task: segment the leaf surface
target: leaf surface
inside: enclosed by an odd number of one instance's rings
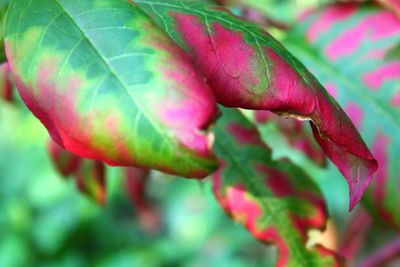
[[[136,2],[170,35],[173,40],[190,53],[205,77],[220,104],[229,107],[238,107],[247,109],[268,110],[282,116],[311,121],[315,138],[328,156],[338,167],[349,183],[350,191],[350,210],[359,201],[371,180],[372,174],[376,171],[377,163],[361,138],[355,127],[341,108],[307,69],[277,41],[260,27],[233,15],[225,9],[199,1],[193,1],[175,0],[164,2],[157,0],[137,0]]]
[[[372,5],[344,4],[336,4],[312,12],[293,30],[285,43],[315,74],[348,113],[370,147],[380,166],[368,194],[367,203],[377,216],[399,227],[400,223],[399,195],[400,167],[398,160],[400,148],[400,44],[400,20],[391,12]]]
[[[8,59],[21,96],[30,109],[44,124],[55,141],[68,150],[80,156],[103,161],[112,165],[137,166],[156,169],[181,176],[202,178],[215,169],[217,163],[211,151],[211,144],[207,128],[217,114],[214,96],[194,67],[190,58],[163,33],[143,11],[128,1],[31,0],[13,0],[10,5],[6,23],[6,50]]]
[[[278,249],[278,255],[277,266],[340,266],[340,261],[332,252],[320,247],[309,249],[305,246],[308,230],[325,228],[326,221],[326,210],[321,193],[309,177],[304,174],[299,168],[287,161],[273,161],[268,147],[262,142],[256,127],[247,120],[239,111],[232,109],[224,109],[223,116],[218,122],[215,130],[216,134],[216,153],[220,161],[220,169],[212,176],[213,190],[220,204],[235,221],[245,226],[256,238],[265,243],[274,243]]]

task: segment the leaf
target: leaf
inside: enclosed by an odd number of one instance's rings
[[[142,209],[148,206],[148,202],[145,196],[145,191],[146,185],[150,172],[148,169],[134,168],[124,168],[125,178],[125,188],[128,195],[134,205],[138,209]]]
[[[312,12],[294,29],[285,43],[313,71],[320,81],[324,83],[331,93],[345,109],[359,129],[378,161],[380,166],[366,200],[369,207],[379,217],[399,227],[400,223],[399,195],[398,191],[400,167],[398,160],[400,145],[400,54],[398,49],[400,42],[400,21],[391,12],[372,5],[342,4],[337,4]]]
[[[0,65],[0,99],[2,99],[7,102],[11,102],[10,103],[14,101],[13,84],[8,63],[4,63]]]
[[[235,221],[245,226],[256,238],[265,243],[274,243],[278,248],[278,257],[277,266],[340,266],[339,260],[335,258],[334,253],[320,247],[310,250],[306,248],[307,234],[308,230],[315,228],[321,229],[325,227],[326,221],[326,209],[321,193],[315,185],[299,168],[287,161],[276,162],[271,159],[271,150],[261,141],[257,128],[244,118],[239,111],[231,109],[224,109],[222,118],[218,122],[215,130],[216,136],[216,153],[220,161],[220,169],[212,176],[213,190],[220,204]]]
[[[303,122],[296,120],[289,120],[280,118],[272,113],[267,111],[256,111],[254,115],[255,115],[255,120],[258,125],[262,127],[270,124],[274,124],[290,145],[295,149],[305,154],[310,159],[315,163],[320,166],[324,166],[326,164],[326,160],[325,155],[318,145],[312,137],[312,135],[305,126]]]
[[[172,39],[189,52],[207,80],[219,103],[228,107],[238,107],[247,109],[268,110],[282,116],[311,121],[314,134],[316,139],[327,155],[338,167],[349,183],[350,191],[350,210],[359,201],[371,180],[372,174],[377,170],[377,163],[364,143],[356,129],[344,112],[340,107],[306,68],[276,40],[258,26],[233,15],[226,10],[200,1],[189,1],[179,0],[164,2],[157,0],[138,0],[137,3],[170,35]]]
[[[51,140],[49,140],[48,145],[48,150],[51,160],[53,164],[56,169],[62,176],[67,177],[73,174],[79,168],[80,162],[82,158],[74,154],[67,151],[60,146],[58,144]]]
[[[100,205],[104,206],[106,199],[105,167],[104,163],[80,157],[64,149],[52,140],[49,140],[48,145],[48,150],[52,162],[58,172],[65,178],[73,177],[79,190]]]
[[[147,188],[150,172],[150,170],[146,169],[136,168],[130,167],[132,168],[124,168],[125,182],[125,189],[129,198],[131,201],[136,211],[138,223],[141,229],[146,232],[151,233],[155,233],[161,230],[162,222],[160,211],[153,204],[150,200],[147,192]]]
[[[362,209],[358,209],[352,216],[346,224],[341,242],[340,248],[339,250],[341,255],[345,258],[348,263],[352,263],[352,265],[355,265],[355,258],[359,255],[361,250],[363,249],[364,245],[368,244],[367,239],[367,235],[371,229],[372,223],[372,219],[370,215],[366,210]]]
[[[155,169],[182,176],[202,178],[218,167],[211,150],[211,139],[207,130],[217,113],[214,97],[206,84],[193,66],[190,58],[165,35],[137,6],[125,1],[34,0],[27,2],[23,0],[12,0],[6,22],[6,44],[7,56],[20,93],[25,103],[47,128],[54,140],[69,151],[83,157],[104,161],[110,165],[137,166]]]
[[[82,160],[78,169],[74,174],[77,186],[79,190],[100,205],[104,207],[106,200],[106,195],[105,166],[103,162],[85,159]]]

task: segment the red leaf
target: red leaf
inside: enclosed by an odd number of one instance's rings
[[[136,168],[131,168],[127,168],[124,170],[125,174],[125,189],[137,213],[138,224],[142,230],[148,233],[154,233],[159,231],[162,225],[162,221],[160,213],[156,206],[152,204],[146,192],[147,185],[150,173],[150,170],[146,169]]]
[[[106,199],[105,167],[103,162],[88,159],[80,157],[66,150],[50,139],[48,145],[48,150],[53,164],[58,172],[64,177],[73,176],[76,181],[77,186],[79,190],[100,205],[104,206]]]
[[[83,159],[81,163],[79,168],[74,175],[76,180],[77,185],[80,191],[85,194],[92,199],[97,203],[102,206],[104,206],[106,199],[106,194],[105,171],[105,166],[103,162]]]
[[[67,151],[52,140],[49,140],[48,143],[47,147],[53,164],[56,169],[62,176],[66,177],[74,173],[79,167],[82,158],[74,154]]]
[[[219,103],[228,107],[238,107],[248,109],[269,110],[281,116],[311,121],[315,138],[329,158],[335,163],[347,180],[350,188],[350,211],[356,205],[362,196],[371,180],[373,174],[377,168],[377,163],[352,123],[345,113],[314,77],[306,70],[304,66],[276,41],[266,33],[252,25],[255,33],[252,38],[243,29],[233,30],[219,20],[210,21],[207,28],[199,16],[179,13],[173,13],[177,29],[180,33],[185,43],[214,92]],[[245,21],[241,23],[247,25]]]
[[[131,167],[133,168],[128,168],[124,169],[125,174],[126,178],[125,183],[125,188],[128,195],[134,206],[139,210],[145,208],[149,205],[146,195],[145,191],[148,178],[150,171],[147,169],[135,168]]]

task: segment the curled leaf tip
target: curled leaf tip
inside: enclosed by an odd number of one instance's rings
[[[373,156],[359,135],[354,126],[351,123],[346,126],[342,126],[342,130],[337,132],[334,140],[331,139],[322,134],[316,126],[312,124],[312,127],[315,138],[326,154],[338,168],[347,181],[349,186],[349,197],[350,201],[349,206],[349,211],[353,210],[364,194],[373,177],[378,167],[378,163]]]

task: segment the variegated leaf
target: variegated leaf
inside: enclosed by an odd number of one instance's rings
[[[221,167],[212,177],[213,190],[220,204],[235,221],[243,225],[258,239],[263,242],[276,244],[278,251],[277,266],[308,267],[319,266],[324,267],[342,266],[339,258],[332,252],[321,247],[317,247],[312,249],[306,248],[307,234],[308,230],[325,228],[326,221],[326,210],[323,198],[320,192],[313,182],[298,167],[287,161],[272,161],[270,149],[262,142],[256,127],[249,122],[239,111],[232,109],[224,109],[223,116],[218,122],[215,130],[216,134],[216,151]]]
[[[5,42],[8,60],[22,98],[32,112],[42,121],[55,141],[68,150],[80,156],[104,161],[112,165],[142,166],[188,177],[203,178],[217,167],[217,163],[211,151],[211,143],[207,129],[217,113],[214,97],[201,76],[197,73],[190,58],[163,33],[143,11],[128,1],[102,0],[31,0],[12,0],[7,14]]]
[[[282,116],[311,121],[315,138],[328,156],[338,167],[349,183],[350,193],[350,210],[359,201],[371,180],[372,174],[376,171],[377,163],[364,143],[356,129],[342,109],[307,69],[277,41],[260,27],[235,16],[226,10],[202,1],[172,0],[167,2],[158,0],[136,0],[135,2],[147,12],[171,37],[177,43],[191,54],[198,67],[202,72],[220,104],[230,107],[238,107],[247,109],[268,110]]]

